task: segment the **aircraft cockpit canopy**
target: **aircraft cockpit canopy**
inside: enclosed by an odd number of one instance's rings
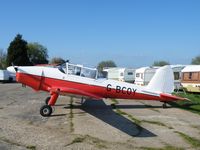
[[[93,68],[85,67],[82,65],[78,65],[67,63],[65,63],[61,65],[58,68],[60,71],[66,74],[70,75],[74,75],[84,77],[95,79],[97,78],[98,71],[96,70],[98,69]]]

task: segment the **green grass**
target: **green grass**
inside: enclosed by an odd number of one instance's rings
[[[12,145],[24,147],[28,148],[26,149],[36,150],[36,146],[30,145],[25,146],[27,145],[25,145],[11,140],[3,137],[0,137],[0,141],[1,140]]]
[[[70,111],[69,115],[70,123],[70,131],[73,132],[74,130],[73,117],[74,119],[73,108],[73,97],[71,97],[70,100]]]
[[[71,144],[78,143],[82,143],[85,139],[87,137],[78,137],[74,139]]]
[[[185,150],[182,148],[176,147],[169,145],[166,146],[162,148],[158,148],[148,147],[141,147],[142,150]]]
[[[177,133],[188,143],[194,148],[200,148],[200,140],[193,137],[191,137],[181,132],[175,131],[175,133]]]
[[[111,105],[112,108],[117,110],[114,111],[119,115],[123,115],[121,116],[125,115],[128,116],[129,119],[138,125],[142,124],[141,123],[141,121],[135,118],[131,115],[123,111],[118,108],[117,108],[116,104],[120,104],[119,103],[116,99],[111,99],[111,100],[113,103]]]
[[[200,94],[194,93],[196,94],[190,93],[186,93],[180,92],[182,93],[175,93],[173,94],[181,97],[183,97],[187,98],[191,101],[185,101],[169,102],[170,106],[171,105],[174,107],[176,107],[191,111],[191,112],[196,113],[200,115]]]
[[[166,127],[169,129],[173,129],[173,127],[169,127],[163,123],[158,121],[152,121],[146,120],[142,120],[142,122],[149,123],[149,124],[153,124],[161,126]]]
[[[142,121],[136,118],[129,114],[128,113],[128,118],[132,120],[133,122],[134,120],[134,123],[138,124],[136,125],[141,125]]]
[[[79,135],[79,136],[75,138],[72,142],[64,146],[67,146],[78,143],[83,143],[84,142],[89,143],[93,145],[99,149],[103,149],[102,148],[106,149],[108,147],[104,144],[108,142],[102,140],[95,137],[93,137],[89,135],[85,135],[83,136]]]
[[[111,101],[115,104],[119,104],[119,102],[115,99],[111,99]]]
[[[86,140],[86,136],[81,136],[83,137],[76,137],[75,140],[74,138],[72,142],[64,146],[68,146],[73,144],[80,143],[84,142]]]
[[[88,135],[85,136],[99,149],[103,149],[101,148],[105,149],[109,148],[104,144],[108,142],[102,140],[98,138],[93,137]]]
[[[6,138],[2,137],[0,137],[0,141],[1,140],[12,145],[19,146],[25,146],[21,144]]]
[[[26,148],[32,150],[36,150],[36,146],[31,145],[27,145],[29,146],[26,146]]]
[[[114,99],[112,99],[113,103],[111,105],[112,108],[116,110],[114,111],[119,115],[123,116],[127,116],[128,118],[129,119],[135,124],[140,133],[142,130],[141,124],[144,123],[146,123],[153,124],[166,127],[169,129],[173,129],[173,127],[169,127],[164,124],[164,123],[157,121],[141,120],[138,119],[134,117],[134,116],[127,113],[123,111],[116,107],[118,106],[114,105],[119,102],[118,101]]]
[[[117,108],[116,109],[116,113],[120,115],[124,115],[128,116],[129,119],[135,123],[139,125],[141,124],[141,120],[135,118],[131,115]]]
[[[174,129],[171,127],[169,127],[162,123],[163,122],[155,121],[141,120],[138,119],[127,113],[123,111],[116,107],[118,106],[114,105],[119,102],[118,101],[114,99],[111,100],[115,103],[111,104],[111,105],[113,109],[117,109],[114,111],[119,115],[125,116],[124,115],[128,117],[129,119],[135,123],[135,124],[140,125],[142,124],[142,122],[153,124],[157,124],[156,125],[168,127],[170,129]]]
[[[116,105],[120,103],[115,99],[111,99],[112,103],[111,105],[112,109],[116,109]]]

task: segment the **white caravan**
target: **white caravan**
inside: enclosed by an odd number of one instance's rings
[[[108,79],[111,79],[125,82],[134,83],[135,79],[135,69],[125,68],[108,68],[103,70],[105,71],[109,74],[107,74]]]
[[[174,75],[174,89],[178,90],[181,89],[182,89],[181,82],[181,77],[182,79],[181,75],[182,77],[181,72],[185,67],[185,65],[170,65],[173,71]]]
[[[141,67],[143,68],[136,69],[135,78],[135,84],[140,85],[148,85],[148,84],[156,72],[156,70],[160,67]],[[174,75],[174,89],[180,89],[181,87],[181,73],[182,69],[186,66],[184,65],[170,65],[171,69],[172,68]]]
[[[156,71],[159,67],[142,67],[138,69],[136,69],[135,74],[135,84],[140,85],[148,85],[148,84],[154,75]]]

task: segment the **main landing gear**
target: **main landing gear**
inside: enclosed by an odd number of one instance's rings
[[[49,117],[52,113],[53,111],[52,106],[54,106],[59,95],[57,94],[59,93],[53,93],[52,92],[51,97],[47,97],[45,101],[45,105],[43,105],[40,109],[40,114],[44,117]]]
[[[47,106],[51,97],[47,97],[45,100],[45,103]]]
[[[52,113],[52,107],[48,105],[43,105],[40,109],[40,113],[43,117],[47,117],[51,115]]]
[[[162,106],[164,110],[166,107],[167,109],[167,103],[165,101]]]

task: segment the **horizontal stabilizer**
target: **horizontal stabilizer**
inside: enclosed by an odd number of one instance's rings
[[[191,101],[189,99],[177,96],[174,95],[161,93],[160,96],[161,98],[173,100],[186,100]]]

